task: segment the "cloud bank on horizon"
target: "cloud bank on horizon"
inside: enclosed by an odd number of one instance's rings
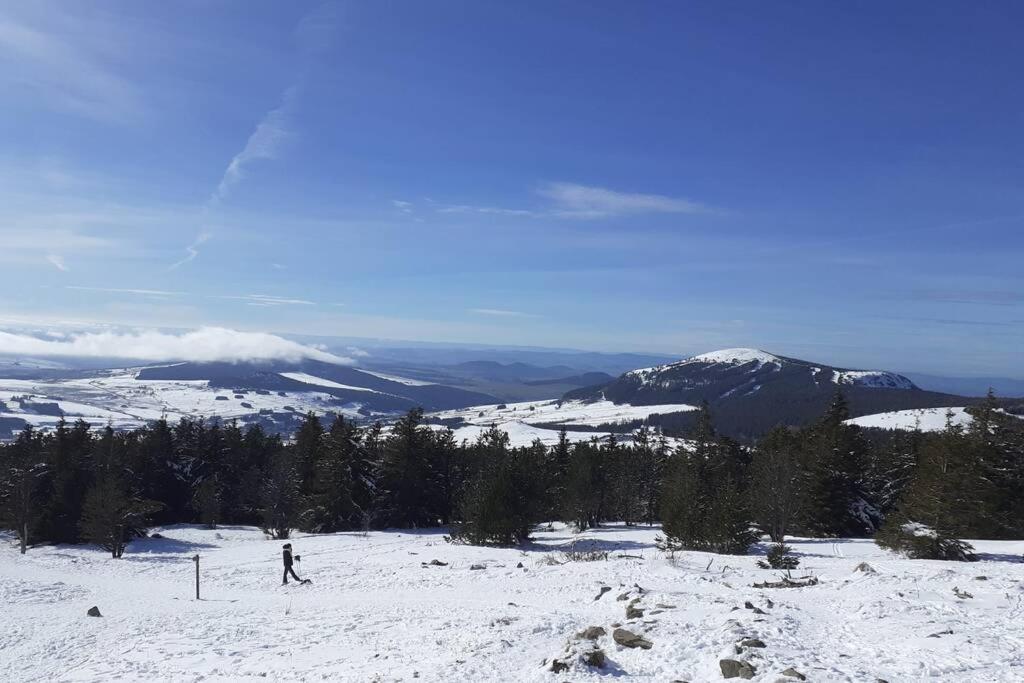
[[[0,332],[0,354],[39,357],[110,358],[155,362],[183,361],[202,362],[242,362],[280,360],[294,362],[308,359],[337,364],[351,364],[353,359],[340,356],[268,333],[239,331],[220,327],[204,327],[188,332],[173,334],[149,330],[130,333],[110,332],[88,332],[69,335],[65,338],[43,339],[23,334]]]

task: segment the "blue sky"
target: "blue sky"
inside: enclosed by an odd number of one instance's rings
[[[0,266],[5,274],[0,317],[11,323],[75,322],[184,327],[216,324],[243,330],[663,352],[684,355],[725,346],[751,346],[840,365],[1024,377],[1024,94],[1019,33],[1024,11],[1018,3],[337,2],[183,2],[6,3],[0,10]]]

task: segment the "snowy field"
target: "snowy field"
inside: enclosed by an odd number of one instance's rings
[[[910,430],[919,429],[924,432],[944,431],[949,421],[952,425],[966,428],[970,426],[973,421],[972,416],[962,407],[951,408],[936,408],[904,410],[868,415],[846,420],[847,424],[852,424],[862,427],[896,430]],[[1023,416],[1010,414],[998,409],[1000,413],[1018,418]]]
[[[607,437],[609,432],[572,428],[624,423],[646,419],[655,414],[667,414],[697,410],[696,406],[685,404],[671,404],[636,406],[615,403],[605,400],[588,402],[577,400],[564,401],[556,399],[480,406],[430,413],[429,418],[449,421],[460,420],[462,424],[452,428],[457,441],[474,442],[481,433],[495,426],[508,433],[512,447],[531,445],[537,439],[549,446],[558,442],[560,428],[565,427],[568,440],[575,442]],[[632,441],[630,435],[624,433],[620,439],[624,444]],[[678,440],[670,440],[674,445]]]
[[[262,411],[304,413],[310,411],[321,413],[330,411],[356,417],[361,404],[351,403],[341,406],[335,397],[322,391],[298,391],[258,393],[254,391],[237,392],[224,388],[212,387],[204,380],[138,380],[136,370],[123,370],[84,379],[36,380],[0,379],[0,400],[7,408],[0,412],[0,417],[19,418],[39,428],[52,429],[61,418],[57,415],[42,414],[31,407],[32,403],[56,403],[70,423],[80,418],[98,427],[109,423],[116,429],[130,429],[142,426],[163,416],[174,422],[184,416],[197,417],[219,417],[226,419],[252,417]]]
[[[1024,566],[1020,562],[1024,542],[978,542],[983,559],[975,564],[898,560],[866,540],[808,540],[792,542],[803,562],[797,573],[817,575],[820,585],[793,589],[754,589],[753,583],[777,578],[777,572],[755,568],[756,556],[736,557],[684,552],[671,561],[652,547],[656,530],[610,527],[575,537],[563,529],[535,534],[536,542],[524,550],[451,546],[440,531],[355,533],[293,538],[308,585],[280,586],[280,545],[251,528],[233,527],[212,531],[188,527],[160,529],[165,538],[138,540],[119,561],[87,547],[39,547],[20,557],[8,535],[0,548],[0,680],[7,681],[492,681],[593,681],[617,678],[657,682],[722,680],[719,660],[727,656],[748,662],[757,670],[753,680],[777,682],[790,666],[811,681],[1024,681]],[[595,640],[608,659],[603,669],[591,669],[577,657],[567,657],[569,669],[555,675],[542,662],[589,649],[575,634],[593,625],[607,630]],[[609,560],[564,563],[561,552],[576,540],[576,547],[610,550]],[[615,624],[649,640],[651,649],[628,648],[612,641]],[[192,554],[201,556],[203,600],[194,600]],[[644,616],[626,619],[626,608],[634,598]],[[761,639],[765,648],[735,647],[747,638]],[[103,613],[100,619],[85,615],[94,604]],[[854,570],[863,561],[874,571]]]

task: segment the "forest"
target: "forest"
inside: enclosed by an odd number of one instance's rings
[[[135,431],[95,430],[86,422],[62,423],[48,434],[26,427],[15,440],[0,447],[0,526],[15,530],[22,552],[42,543],[91,543],[119,559],[132,539],[146,534],[149,527],[180,523],[259,526],[271,538],[286,538],[295,530],[312,533],[395,528],[449,527],[451,542],[506,546],[526,543],[538,524],[561,520],[581,531],[610,521],[661,526],[660,547],[666,551],[693,550],[741,554],[763,535],[774,543],[770,560],[786,567],[786,536],[874,537],[879,544],[914,558],[969,560],[974,557],[968,539],[1021,538],[1024,533],[1024,420],[1003,413],[993,395],[971,410],[974,420],[966,429],[950,423],[940,432],[864,430],[849,424],[846,401],[839,392],[824,415],[803,428],[777,426],[751,447],[717,434],[710,409],[704,404],[684,441],[669,439],[655,427],[642,425],[628,445],[614,435],[571,444],[563,432],[557,444],[512,448],[506,434],[492,427],[472,443],[457,443],[450,430],[427,425],[421,410],[412,410],[390,425],[357,423],[339,416],[331,421],[310,413],[289,443],[257,426],[189,419],[173,424],[163,419]]]

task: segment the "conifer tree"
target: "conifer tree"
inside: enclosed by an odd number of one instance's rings
[[[19,435],[14,444],[7,448],[0,458],[0,524],[13,528],[19,540],[20,553],[24,554],[39,522],[41,491],[44,477],[49,473],[49,465],[42,460],[43,447],[41,435],[28,425]]]
[[[116,559],[121,558],[127,545],[133,538],[144,535],[149,516],[161,507],[160,503],[142,498],[133,487],[129,472],[125,471],[126,452],[123,436],[115,434],[112,428],[108,426],[96,447],[97,472],[95,482],[86,494],[81,519],[81,532],[84,540],[94,543],[106,550]]]
[[[299,522],[302,478],[289,451],[282,449],[271,456],[267,469],[264,473],[260,493],[261,515],[261,529],[273,539],[287,539]]]
[[[804,480],[798,442],[791,431],[783,427],[777,427],[768,433],[755,448],[751,468],[751,483],[750,494],[752,518],[759,528],[777,543],[782,543],[800,514],[804,499]]]
[[[837,392],[830,407],[819,421],[804,431],[806,463],[805,470],[808,474],[804,527],[810,534],[824,536],[862,536],[872,534],[880,522],[876,509],[867,501],[865,487],[866,458],[867,446],[860,434],[860,428],[846,423],[849,413],[845,398],[841,392]]]

